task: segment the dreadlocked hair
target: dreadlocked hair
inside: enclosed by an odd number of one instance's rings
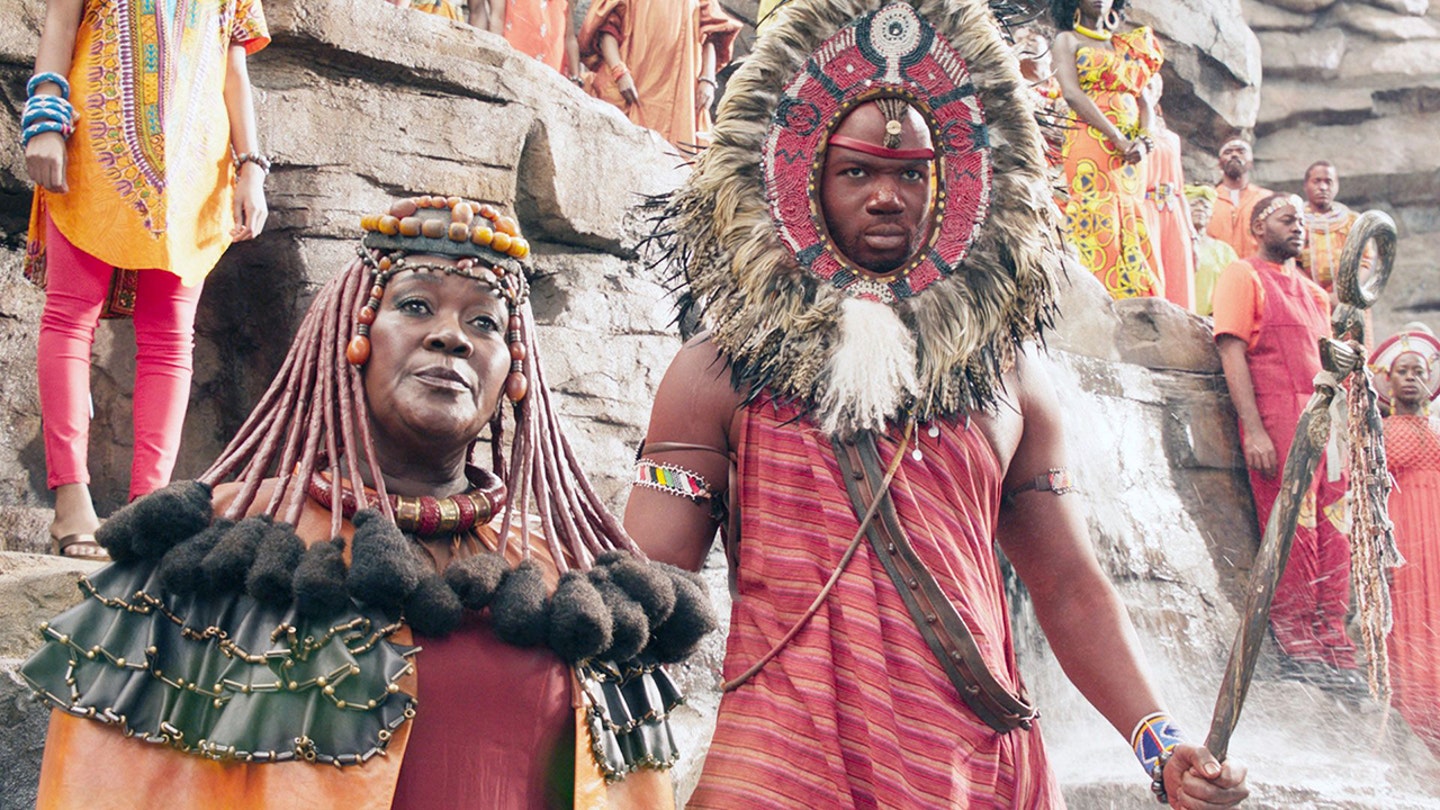
[[[1052,19],[1057,29],[1061,31],[1073,30],[1078,9],[1081,0],[1050,0],[1050,6]],[[1111,10],[1123,19],[1128,0],[1114,0]]]
[[[346,348],[356,333],[356,316],[372,283],[372,271],[362,256],[324,286],[310,306],[278,374],[239,431],[199,481],[212,487],[231,478],[240,487],[221,517],[236,521],[249,514],[262,483],[273,476],[277,482],[261,514],[294,526],[304,509],[308,482],[321,464],[358,504],[373,503],[391,523],[395,518],[371,437],[361,370],[347,362]],[[508,466],[504,449],[503,404],[490,423],[491,462],[509,491],[500,532],[501,554],[511,542],[511,525],[529,526],[532,497],[544,539],[562,575],[573,567],[589,570],[598,556],[616,550],[641,553],[604,504],[583,473],[555,412],[535,345],[533,314],[527,301],[514,314],[521,317],[528,395],[513,405],[516,428],[510,442]],[[362,469],[367,468],[378,499],[367,497],[362,482]],[[343,510],[332,509],[331,534],[340,535]],[[524,545],[522,559],[529,559],[529,544]]]

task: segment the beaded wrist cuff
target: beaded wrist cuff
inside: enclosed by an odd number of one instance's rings
[[[713,499],[714,491],[704,477],[696,473],[674,465],[660,464],[648,459],[641,459],[636,464],[636,480],[632,483],[636,486],[647,487],[688,499],[696,503],[702,503]]]
[[[1141,719],[1130,737],[1132,748],[1140,762],[1152,780],[1152,788],[1161,802],[1166,802],[1163,774],[1163,769],[1174,747],[1184,741],[1186,735],[1165,712],[1155,712]]]
[[[59,132],[65,139],[69,138],[79,117],[73,105],[64,96],[36,95],[32,93],[24,105],[21,120],[21,140],[22,146],[28,145],[29,141],[37,135],[47,132]],[[44,78],[48,82],[53,74],[41,74],[38,78]],[[68,87],[62,85],[61,90],[68,94]],[[32,78],[31,85],[37,85],[36,81]]]

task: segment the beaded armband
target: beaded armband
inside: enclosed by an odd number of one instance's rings
[[[1164,782],[1164,768],[1175,746],[1185,741],[1185,735],[1170,717],[1162,712],[1155,712],[1141,719],[1132,733],[1130,741],[1135,754],[1151,779],[1151,789],[1161,803],[1168,803]]]
[[[660,464],[649,459],[643,458],[636,462],[636,478],[633,485],[649,488],[688,499],[698,504],[713,500],[715,493],[706,479],[699,474],[674,465]]]

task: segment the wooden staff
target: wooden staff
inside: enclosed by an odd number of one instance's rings
[[[1226,759],[1229,742],[1242,709],[1267,626],[1276,587],[1287,562],[1302,502],[1310,487],[1331,432],[1330,407],[1344,379],[1365,366],[1364,346],[1323,337],[1319,346],[1324,372],[1315,380],[1315,391],[1300,417],[1295,437],[1283,468],[1281,490],[1264,532],[1252,571],[1241,622],[1230,654],[1205,746],[1220,762]],[[1334,281],[1341,304],[1331,318],[1336,337],[1363,332],[1361,311],[1373,306],[1388,280],[1395,258],[1396,228],[1392,219],[1380,211],[1368,211],[1359,217],[1349,234]],[[1361,279],[1366,247],[1373,239],[1378,259],[1368,280]]]

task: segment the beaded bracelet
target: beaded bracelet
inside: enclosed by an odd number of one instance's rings
[[[73,124],[77,116],[71,103],[59,96],[45,96],[32,96],[26,103],[22,114],[21,127],[27,127],[39,120],[48,120],[55,121],[65,124]]]
[[[48,132],[58,132],[67,140],[71,133],[70,127],[66,124],[52,120],[43,120],[24,129],[21,137],[22,145],[28,145],[29,141],[40,134]]]
[[[268,175],[270,173],[272,164],[270,159],[260,152],[245,152],[234,155],[233,162],[235,170],[238,173],[245,163],[253,163],[261,169],[263,174]]]
[[[1164,785],[1163,772],[1175,746],[1183,742],[1186,736],[1165,712],[1155,712],[1141,719],[1130,736],[1131,747],[1152,781],[1151,788],[1161,803],[1167,802]]]
[[[66,78],[54,72],[40,72],[31,77],[27,83],[27,96],[34,97],[40,85],[48,82],[54,84],[60,91],[60,98],[68,100],[70,93],[70,86]]]

